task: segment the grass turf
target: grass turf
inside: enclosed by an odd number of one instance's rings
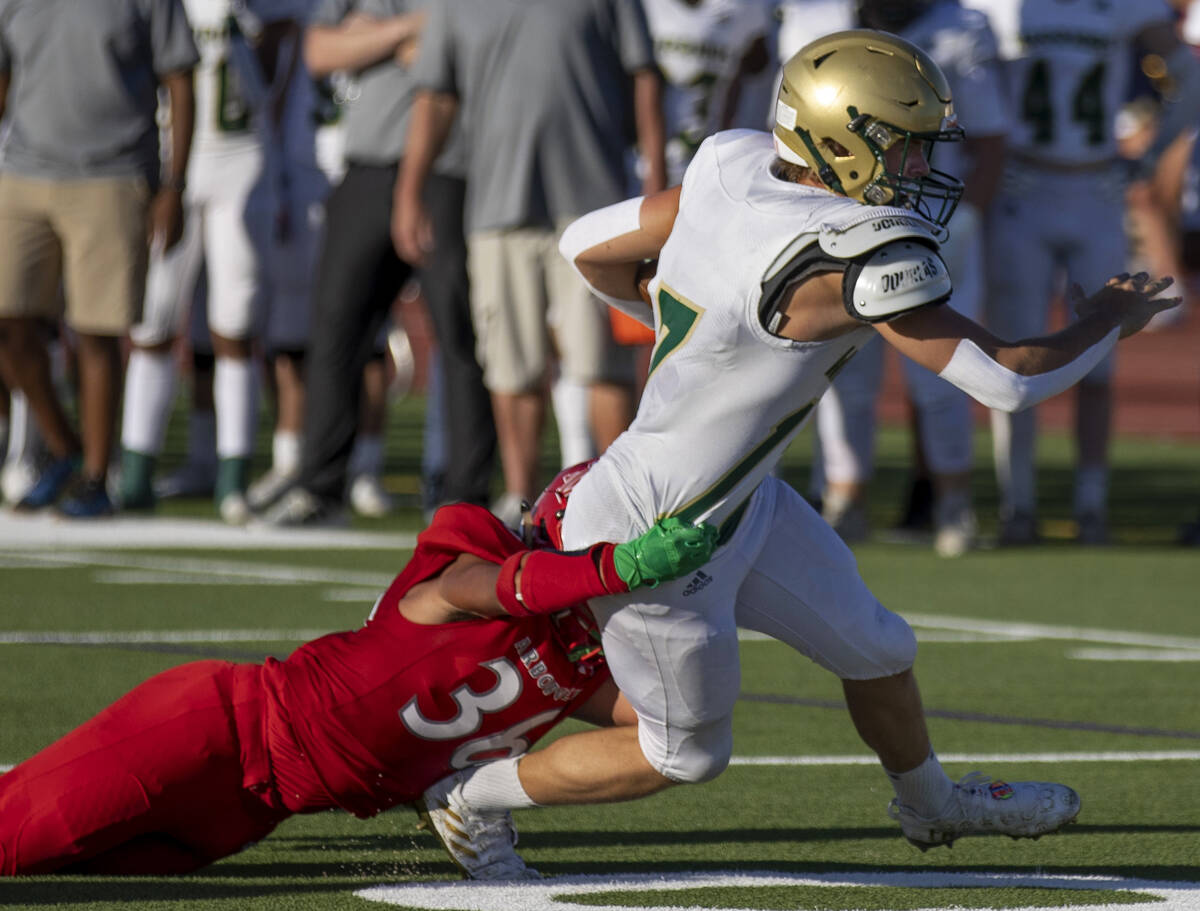
[[[1196,553],[1171,546],[1175,527],[1200,505],[1200,447],[1161,440],[1119,440],[1115,449],[1113,505],[1114,547],[1090,550],[1070,545],[1069,440],[1048,434],[1040,451],[1047,543],[1039,548],[975,552],[958,561],[939,561],[927,547],[875,540],[856,549],[864,576],[887,605],[914,619],[923,642],[918,667],[934,741],[941,753],[1026,757],[978,764],[1003,778],[1047,777],[1071,783],[1084,796],[1081,819],[1064,833],[1035,842],[977,838],[923,854],[906,843],[885,813],[891,787],[874,765],[734,765],[714,783],[672,790],[636,804],[518,812],[522,851],[530,862],[549,875],[753,871],[854,876],[934,871],[1093,876],[1172,881],[1200,895],[1200,788],[1192,760],[1033,762],[1031,754],[1200,750],[1200,614],[1195,610],[1200,571]],[[195,876],[171,878],[40,877],[0,882],[0,905],[13,908],[152,909],[380,908],[352,893],[378,884],[450,879],[454,870],[403,808],[367,822],[332,812],[290,819],[264,842]],[[334,584],[262,584],[144,583],[89,565],[31,569],[9,555],[0,589],[0,631],[329,630],[356,626],[376,594],[363,586],[360,600],[328,600]],[[14,763],[85,719],[151,673],[194,658],[216,656],[246,661],[290,651],[295,640],[0,645],[0,763]],[[1089,887],[1049,889],[1024,880],[1003,885],[743,885],[650,891],[614,883],[611,890],[577,897],[579,904],[638,907],[799,908],[1088,907],[1142,903],[1171,908],[1148,892]],[[743,696],[734,718],[737,757],[865,756],[842,707],[838,682],[777,643],[743,643]],[[388,520],[356,522],[359,529],[418,529],[419,400],[397,407],[389,441],[389,485],[403,508]],[[258,552],[241,548],[235,551],[188,551],[185,559],[327,569],[331,581],[346,572],[391,575],[408,555],[389,551]],[[904,435],[885,430],[871,511],[876,528],[885,529],[895,518],[906,473]],[[1190,660],[1095,661],[1095,651],[1134,647]],[[986,533],[996,498],[985,458],[979,460],[977,498]],[[785,458],[784,475],[802,489],[807,475],[807,436]],[[168,515],[211,515],[210,503],[165,503]],[[1009,636],[962,634],[971,624],[1007,624]],[[947,760],[952,776],[969,772],[976,764]],[[139,552],[140,557],[171,556],[167,550]]]

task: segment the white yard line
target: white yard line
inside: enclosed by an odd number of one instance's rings
[[[415,545],[415,534],[366,532],[343,529],[281,529],[257,523],[235,528],[216,520],[152,517],[118,516],[108,519],[83,521],[62,519],[50,514],[20,515],[0,509],[0,549],[43,551],[59,548],[159,549],[361,549],[365,548],[409,550]]]
[[[618,891],[652,891],[656,893],[705,889],[723,890],[774,887],[838,887],[930,889],[996,889],[1033,888],[1072,891],[1091,890],[1144,893],[1154,898],[1127,904],[1068,904],[1072,911],[1166,911],[1200,910],[1200,893],[1193,882],[1156,881],[1110,876],[1061,875],[1021,872],[965,873],[944,871],[795,873],[765,871],[741,872],[717,871],[698,873],[677,872],[553,877],[545,880],[497,882],[425,882],[375,886],[353,893],[363,899],[427,911],[512,911],[557,911],[580,904],[571,900],[573,896]],[[590,911],[632,911],[646,907],[641,902],[634,906],[589,904]],[[654,906],[660,911],[702,911],[704,906],[691,903],[686,906]],[[994,898],[1005,906],[1003,893],[998,892]]]
[[[0,645],[49,644],[92,645],[119,645],[156,643],[177,644],[251,642],[303,642],[325,635],[334,630],[326,629],[255,629],[178,630],[160,631],[139,630],[125,631],[0,631]]]
[[[938,753],[938,759],[944,763],[977,764],[1006,763],[1026,764],[1045,763],[1120,763],[1200,760],[1200,751],[1125,751],[1121,752],[1058,752],[1036,753]],[[731,766],[764,767],[796,766],[804,767],[877,766],[879,761],[877,757],[864,755],[816,755],[812,756],[736,756],[731,759]],[[8,771],[13,765],[0,765],[0,772]]]

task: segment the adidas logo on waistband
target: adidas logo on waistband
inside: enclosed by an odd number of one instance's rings
[[[712,577],[702,571],[698,571],[686,587],[682,593],[683,598],[689,596],[703,589],[713,581]]]

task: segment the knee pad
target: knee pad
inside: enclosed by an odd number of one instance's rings
[[[733,744],[731,718],[727,718],[690,730],[671,730],[668,743],[664,743],[644,724],[639,727],[639,742],[648,761],[662,775],[677,783],[696,784],[714,779],[729,765]]]

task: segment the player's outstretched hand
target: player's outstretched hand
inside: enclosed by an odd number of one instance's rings
[[[617,573],[630,590],[640,586],[656,587],[659,583],[685,575],[705,564],[716,545],[718,530],[708,523],[693,525],[673,517],[660,520],[640,537],[615,547],[613,557]]]
[[[1178,306],[1181,302],[1181,297],[1161,298],[1155,297],[1175,283],[1172,277],[1153,278],[1144,271],[1131,276],[1125,272],[1111,277],[1100,290],[1087,297],[1078,284],[1072,284],[1070,291],[1071,301],[1076,314],[1081,318],[1097,313],[1111,316],[1119,322],[1121,338],[1132,335],[1144,328],[1150,319],[1158,313]]]

